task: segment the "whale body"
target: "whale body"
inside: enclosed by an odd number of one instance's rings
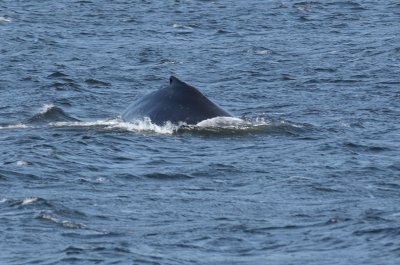
[[[152,122],[158,125],[162,125],[169,121],[175,124],[183,123],[190,124],[196,124],[204,120],[216,117],[232,117],[232,115],[218,106],[206,97],[198,90],[194,87],[189,85],[175,77],[171,75],[169,86],[162,88],[147,95],[129,105],[122,115],[122,119],[127,122],[145,118],[146,117],[150,118]]]

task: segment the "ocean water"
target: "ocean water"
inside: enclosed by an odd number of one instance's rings
[[[149,1],[109,1],[1,0],[0,9],[0,264],[400,264],[400,3],[394,0],[380,1],[271,1],[209,1],[203,0]],[[237,118],[206,120],[195,126],[156,125],[147,119],[124,123],[119,116],[131,102],[167,84],[170,75],[175,75],[198,89]]]

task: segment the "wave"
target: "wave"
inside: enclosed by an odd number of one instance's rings
[[[161,134],[165,135],[182,134],[219,135],[239,135],[255,133],[282,134],[297,135],[306,129],[307,125],[298,124],[285,121],[274,121],[264,118],[246,119],[223,117],[219,117],[203,121],[195,125],[188,125],[184,123],[176,124],[168,122],[161,126],[153,123],[147,118],[130,122],[126,122],[119,118],[91,121],[81,121],[77,120],[69,121],[59,121],[46,123],[46,119],[43,118],[38,121],[35,121],[35,125],[62,128],[75,127],[91,127],[107,131],[124,131],[147,134]],[[39,126],[23,124],[10,125],[0,126],[0,129],[19,129],[34,128]]]
[[[175,23],[173,24],[173,28],[180,29],[189,30],[193,30],[193,27],[181,24]]]
[[[40,124],[53,122],[64,121],[77,121],[79,120],[72,117],[71,117],[65,113],[62,109],[51,104],[45,104],[41,109],[41,110],[32,117],[27,120],[28,125],[29,124]]]
[[[2,203],[6,203],[11,207],[19,207],[34,206],[44,208],[53,208],[54,206],[46,200],[42,198],[38,197],[27,197],[23,199],[22,199],[2,198],[0,201]]]
[[[86,83],[90,85],[105,86],[111,86],[111,83],[105,82],[106,81],[102,81],[95,79],[86,79],[85,82]]]
[[[145,178],[161,180],[175,180],[184,179],[188,179],[192,178],[191,176],[183,174],[174,174],[156,173],[150,173],[152,174],[148,174],[144,175]]]
[[[0,23],[5,22],[11,22],[13,21],[9,18],[4,16],[0,16]]]
[[[286,121],[277,121],[264,117],[254,117],[256,118],[246,117],[241,118],[233,117],[217,117],[211,119],[205,120],[193,126],[182,126],[179,131],[186,132],[190,132],[209,135],[219,134],[222,135],[238,135],[256,133],[283,134],[297,134],[306,128],[306,125],[293,123]]]
[[[65,220],[60,219],[56,217],[49,213],[43,212],[36,217],[39,219],[51,222],[61,226],[67,228],[83,229],[87,227],[85,224],[77,223],[71,221]]]
[[[48,75],[49,78],[61,78],[68,77],[68,75],[60,71],[56,71]]]
[[[21,123],[17,123],[19,124],[12,124],[8,125],[6,124],[0,125],[0,130],[5,129],[23,129],[30,128],[33,126],[28,126],[28,125]]]
[[[130,122],[124,122],[119,116],[118,118],[102,120],[92,121],[84,122],[86,121],[61,122],[54,122],[49,124],[50,126],[59,127],[97,127],[104,130],[124,131],[135,132],[147,133],[166,134],[173,134],[179,129],[180,125],[175,125],[169,122],[162,126],[157,125],[152,123],[149,118],[145,118],[141,120],[137,120]]]
[[[0,129],[19,129],[49,127],[76,127],[92,127],[99,130],[112,131],[124,131],[148,134],[168,134],[166,135],[179,134],[222,135],[240,135],[254,133],[285,134],[298,134],[308,127],[307,125],[281,120],[275,120],[265,117],[217,117],[201,121],[195,125],[189,125],[185,123],[174,124],[168,121],[162,126],[152,123],[151,119],[147,117],[129,122],[125,122],[119,117],[109,119],[90,121],[81,121],[65,113],[62,109],[51,104],[44,106],[33,116],[22,123],[0,125]]]
[[[167,122],[162,126],[152,123],[150,118],[145,118],[128,122],[124,122],[119,116],[118,118],[106,120],[100,120],[88,122],[77,121],[75,122],[55,122],[50,124],[51,126],[62,127],[97,127],[104,130],[124,131],[148,134],[165,134],[169,135],[176,134],[189,134],[212,135],[240,135],[254,133],[285,134],[299,134],[307,128],[307,125],[293,123],[286,121],[274,121],[263,117],[251,118],[223,117],[218,117],[202,121],[195,125],[188,125],[184,123],[174,124],[170,122]]]

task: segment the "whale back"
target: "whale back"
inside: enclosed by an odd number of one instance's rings
[[[220,116],[232,117],[229,113],[222,109],[206,97],[198,90],[194,87],[189,85],[175,77],[171,75],[169,86],[166,87],[153,92],[134,102],[128,107],[122,115],[122,119],[125,121],[131,121],[137,119],[141,119],[148,116],[154,124],[162,125],[168,121],[177,124],[181,122],[188,124],[196,124],[200,121]]]

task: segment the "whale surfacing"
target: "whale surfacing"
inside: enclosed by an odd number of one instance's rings
[[[198,90],[194,87],[189,85],[175,77],[171,75],[169,86],[166,87],[153,92],[136,101],[129,105],[122,115],[122,119],[127,122],[139,119],[146,117],[150,118],[152,122],[158,125],[162,125],[169,121],[174,124],[178,124],[181,122],[188,124],[196,124],[204,120],[216,117],[233,117],[229,113],[222,109],[206,97]]]

